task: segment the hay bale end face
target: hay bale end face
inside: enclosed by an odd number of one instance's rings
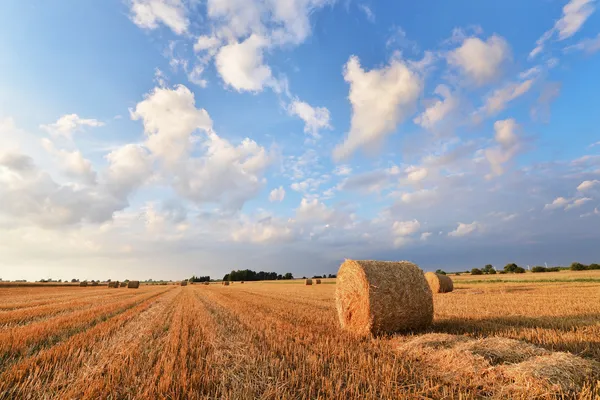
[[[136,289],[139,288],[140,284],[139,281],[129,281],[127,285],[128,288],[132,288]]]
[[[433,272],[428,272],[424,274],[424,275],[430,288],[433,293],[447,293],[453,291],[453,282],[451,278],[445,275],[441,274],[437,274]]]
[[[186,281],[181,281],[180,285],[183,286],[187,286],[188,282]]]
[[[315,282],[316,285],[321,284],[321,279],[316,279]]]
[[[313,284],[312,279],[306,279],[305,281],[305,285],[311,285]]]
[[[127,282],[121,282],[120,285],[120,287],[126,287],[128,286]]]
[[[428,327],[433,322],[433,298],[432,293],[421,269],[416,265],[407,261],[394,262],[378,261],[362,261],[346,260],[341,266],[337,274],[336,291],[336,304],[340,324],[343,329],[361,336],[384,334],[410,330],[422,329]]]

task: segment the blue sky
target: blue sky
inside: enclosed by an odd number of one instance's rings
[[[600,219],[600,117],[596,111],[600,86],[600,18],[595,1],[393,2],[310,0],[161,0],[26,2],[9,0],[0,4],[0,248],[0,278],[179,279],[194,274],[220,276],[232,269],[248,268],[306,275],[335,272],[343,258],[410,259],[425,269],[465,270],[488,263],[553,264],[599,261],[597,226]]]

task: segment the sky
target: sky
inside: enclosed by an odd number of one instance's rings
[[[600,262],[600,245],[600,16],[596,0],[469,1],[255,0],[65,0],[60,2],[7,0],[0,2],[0,279],[183,279],[195,274],[218,278],[236,268],[292,273],[296,276],[335,273],[343,259],[411,260],[425,270],[462,271],[492,263],[498,268],[512,261],[524,266]]]

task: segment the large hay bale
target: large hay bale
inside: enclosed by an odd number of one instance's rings
[[[342,329],[361,335],[389,333],[408,330],[421,329],[431,325],[433,318],[433,298],[431,290],[422,272],[417,265],[407,261],[394,262],[378,261],[364,261],[346,260],[341,266],[337,274],[336,291],[336,305],[340,322]]]
[[[126,282],[121,282],[120,285],[120,287],[127,287],[128,285],[128,283]]]
[[[188,282],[184,280],[185,281],[181,281],[180,285],[183,286],[187,286]]]
[[[305,285],[311,285],[313,284],[312,279],[306,279],[305,281]]]
[[[120,287],[120,283],[119,281],[115,281],[114,284],[113,288],[114,286],[114,288],[118,288]]]
[[[315,284],[321,284],[321,279],[316,279],[315,282]]]
[[[230,282],[228,281],[224,281],[223,284],[225,286],[229,286],[230,284]]]
[[[240,284],[244,284],[244,281],[241,281]]]
[[[433,293],[447,293],[453,291],[453,282],[451,278],[445,275],[432,272],[428,272],[424,274],[424,275],[430,288]]]
[[[94,281],[92,283],[91,281],[91,286],[98,286],[98,282]]]
[[[82,287],[86,287],[88,286],[88,282],[86,281],[82,281],[79,286]]]
[[[140,282],[138,281],[129,281],[127,285],[128,288],[132,288],[136,289],[139,288],[140,284]]]

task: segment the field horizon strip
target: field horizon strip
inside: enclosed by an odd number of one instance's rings
[[[25,398],[65,399],[128,398],[134,399],[165,398],[213,399],[354,398],[374,399],[385,398],[478,398],[549,399],[560,398],[561,392],[538,379],[529,380],[526,387],[508,377],[479,373],[468,366],[455,376],[457,367],[420,350],[400,354],[403,344],[427,334],[455,335],[473,340],[496,337],[532,344],[548,351],[564,351],[600,363],[600,286],[597,281],[568,280],[568,285],[540,280],[498,282],[485,280],[474,289],[460,287],[452,293],[434,295],[435,317],[433,326],[425,331],[361,338],[340,330],[334,300],[336,283],[309,286],[282,284],[267,281],[233,285],[143,286],[138,290],[121,289],[120,294],[133,293],[126,308],[117,313],[101,313],[58,329],[59,339],[21,353],[0,369],[0,399]],[[588,381],[576,390],[563,393],[567,398],[592,399],[600,397],[600,382]],[[25,292],[26,288],[15,288],[13,294],[0,291],[0,303],[14,297],[20,301],[42,301],[44,290]],[[57,307],[68,307],[68,297],[76,292],[73,302],[82,302],[88,291],[71,288],[56,288]],[[105,289],[107,298],[120,293],[116,290]],[[6,349],[0,351],[0,358],[7,356]],[[0,336],[8,330],[0,326]],[[72,309],[65,315],[76,315]],[[456,280],[457,285],[468,283]]]

